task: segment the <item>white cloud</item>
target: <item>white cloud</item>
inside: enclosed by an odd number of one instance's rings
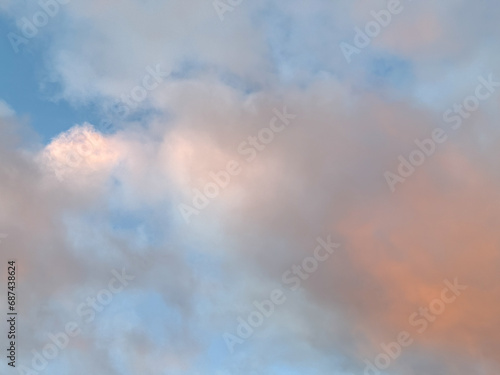
[[[13,110],[5,101],[1,100],[0,101],[0,117],[12,117],[16,114],[15,113]]]

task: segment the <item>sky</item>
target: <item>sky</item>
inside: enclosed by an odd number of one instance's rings
[[[498,45],[500,5],[492,0],[373,0],[309,0],[104,0],[0,0],[0,241],[1,307],[2,374],[203,375],[469,375],[491,375],[500,373],[500,275],[500,191],[499,156],[500,53]],[[15,324],[8,321],[8,311],[17,311]]]

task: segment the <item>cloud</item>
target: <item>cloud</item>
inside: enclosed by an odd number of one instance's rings
[[[0,117],[12,117],[16,114],[15,113],[5,101],[1,101],[0,99]]]
[[[472,92],[480,74],[498,76],[498,53],[492,45],[498,7],[484,8],[485,2],[405,3],[405,10],[349,65],[337,46],[353,38],[355,30],[371,19],[370,13],[387,5],[381,1],[370,5],[348,2],[243,2],[220,21],[210,1],[139,2],[71,2],[53,23],[43,80],[58,84],[57,98],[80,108],[92,102],[104,114],[143,81],[147,67],[159,64],[169,73],[165,80],[126,116],[110,134],[102,134],[95,123],[76,124],[47,143],[26,142],[21,123],[7,105],[0,101],[0,174],[0,232],[9,234],[0,245],[20,263],[19,309],[27,312],[19,334],[36,349],[44,346],[48,336],[72,319],[78,319],[77,306],[108,281],[111,270],[126,267],[137,271],[137,282],[119,296],[50,367],[53,372],[134,373],[138,372],[186,374],[227,372],[244,374],[295,372],[357,374],[402,330],[411,332],[415,342],[387,369],[388,374],[468,373],[487,374],[498,372],[500,355],[494,343],[498,340],[498,190],[498,95],[482,103],[459,131],[451,131],[441,115]],[[317,237],[329,235],[343,248],[302,284],[300,292],[287,291],[287,302],[230,356],[221,335],[234,329],[238,316],[245,316],[280,283],[283,272],[310,255]],[[444,128],[450,139],[392,195],[383,173],[396,167],[398,155],[406,155],[415,148],[414,139],[428,137],[437,126]],[[231,161],[238,161],[242,171],[187,225],[178,209]],[[440,296],[444,280],[457,279],[469,287],[420,335],[408,317]],[[249,162],[238,147],[270,124],[276,110],[285,107],[297,117]],[[29,364],[31,347],[22,345],[19,359]],[[137,269],[136,255],[149,261],[146,269]]]

